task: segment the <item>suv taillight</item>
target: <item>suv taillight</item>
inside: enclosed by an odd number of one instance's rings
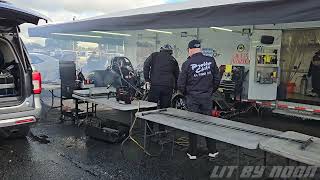
[[[33,72],[32,75],[33,89],[33,93],[36,94],[41,94],[42,88],[41,80],[41,76],[40,72]]]

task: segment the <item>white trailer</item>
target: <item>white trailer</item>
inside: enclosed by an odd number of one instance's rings
[[[320,26],[320,22],[316,23],[303,22],[296,24],[284,24],[274,25],[272,30],[269,25],[259,26],[259,29],[252,29],[252,33],[249,37],[250,41],[249,55],[250,63],[244,65],[249,71],[249,76],[246,81],[243,94],[241,100],[245,103],[254,103],[259,107],[267,107],[272,109],[273,113],[300,118],[306,120],[320,120],[320,99],[311,95],[312,86],[309,81],[308,85],[307,92],[302,92],[301,88],[305,88],[300,85],[302,75],[306,75],[314,53],[318,51],[320,47],[318,43],[319,40],[317,36],[313,37],[317,44],[307,41],[308,37],[316,34]],[[288,51],[288,44],[282,44],[282,42],[287,43],[288,37],[283,34],[299,31],[303,34],[303,31],[308,31],[311,29],[316,32],[310,33],[304,36],[302,34],[300,39],[305,38],[304,40],[300,40],[300,44],[296,48],[305,49],[298,52]],[[269,36],[274,37],[273,43],[267,44],[261,42],[263,36]],[[296,84],[296,88],[290,90],[287,84],[293,82]],[[287,70],[288,67],[284,64],[291,64],[296,64],[293,70]],[[291,52],[295,56],[300,56],[300,58],[287,59]],[[290,81],[285,74],[289,72],[291,75]],[[292,43],[294,37],[290,36],[289,37]],[[239,64],[234,64],[230,64],[239,66]],[[273,61],[273,63],[271,59],[277,59]]]

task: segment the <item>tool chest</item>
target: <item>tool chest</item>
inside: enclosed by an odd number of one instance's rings
[[[11,74],[7,73],[0,73],[0,97],[15,96],[16,94],[15,89],[14,78]]]

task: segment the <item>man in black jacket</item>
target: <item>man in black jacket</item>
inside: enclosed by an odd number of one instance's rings
[[[307,76],[312,78],[312,91],[318,95],[320,98],[320,78],[319,80],[320,74],[320,51],[317,51],[313,57],[313,60],[311,62],[308,74],[309,75]]]
[[[160,48],[160,52],[156,52],[151,54],[147,59],[144,64],[144,76],[145,80],[150,86],[150,91],[148,101],[158,103],[160,108],[167,108],[171,106],[171,100],[174,88],[176,90],[176,84],[179,74],[179,68],[178,64],[176,60],[172,55],[174,51],[170,45],[166,45]],[[159,131],[164,131],[164,126],[159,126]],[[149,123],[150,127],[152,127],[152,123]]]
[[[189,57],[187,61],[183,63],[180,75],[178,81],[178,90],[182,92],[186,97],[186,101],[187,107],[189,111],[203,114],[207,115],[211,115],[212,110],[213,106],[212,101],[212,94],[217,90],[220,83],[220,77],[219,70],[217,66],[214,58],[203,55],[201,51],[201,45],[200,41],[196,40],[192,40],[188,45],[188,49]],[[189,149],[187,154],[190,159],[196,159],[197,151],[197,136],[191,133],[190,132],[189,137],[190,144]],[[208,156],[212,158],[216,157],[218,155],[218,151],[216,149],[216,145],[215,140],[210,139],[206,138],[208,149],[209,151]]]

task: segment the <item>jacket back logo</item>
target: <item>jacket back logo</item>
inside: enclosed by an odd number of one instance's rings
[[[211,66],[212,62],[205,62],[201,64],[192,64],[190,65],[193,72],[195,73],[194,76],[195,77],[205,76],[206,75],[211,74]]]

